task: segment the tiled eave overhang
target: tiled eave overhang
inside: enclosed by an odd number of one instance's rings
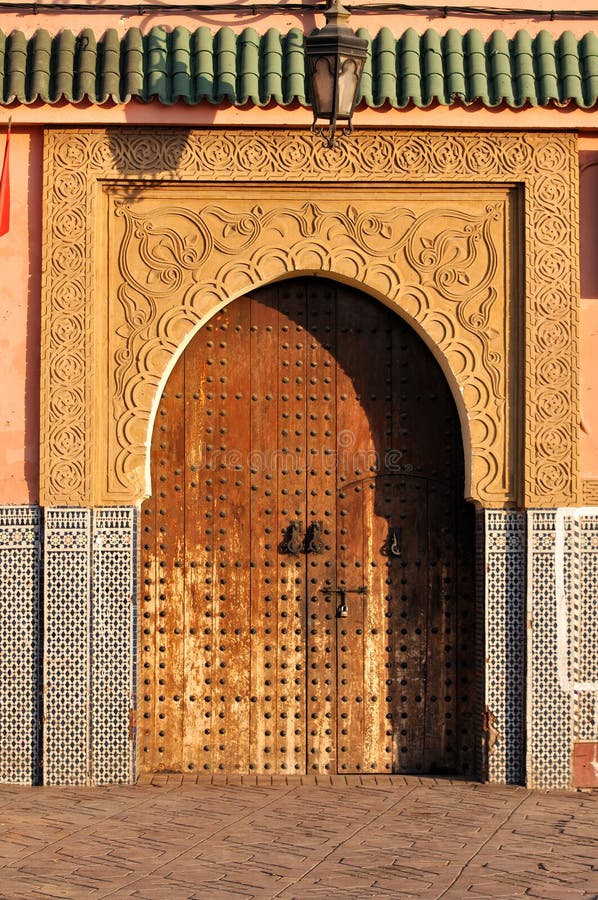
[[[98,37],[88,28],[77,34],[64,30],[53,35],[42,29],[29,38],[17,30],[8,35],[0,31],[0,105],[26,104],[107,103],[127,104],[133,98],[146,102],[227,105],[234,107],[306,104],[304,69],[303,32],[295,28],[284,34],[272,28],[261,35],[251,27],[237,33],[227,27],[218,30],[154,27],[146,34],[133,27],[122,38],[112,29]],[[372,109],[387,105],[397,108],[480,104],[488,109],[563,106],[587,110],[598,102],[598,36],[591,32],[579,39],[567,31],[557,39],[544,30],[533,37],[521,30],[511,39],[496,30],[486,41],[475,28],[464,33],[451,29],[444,35],[430,28],[421,35],[409,28],[397,38],[385,27],[372,38],[364,28],[357,33],[369,40],[369,52],[361,84],[361,103]]]

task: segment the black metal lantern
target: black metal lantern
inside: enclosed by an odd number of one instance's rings
[[[326,24],[322,29],[317,29],[305,38],[305,51],[307,75],[310,87],[314,119],[311,130],[323,136],[329,147],[334,147],[337,123],[343,123],[343,134],[350,133],[352,129],[352,118],[363,68],[367,53],[367,40],[358,37],[345,23],[350,14],[338,0],[334,0],[325,12]],[[328,133],[325,135],[325,126],[317,121],[322,119],[328,121]]]

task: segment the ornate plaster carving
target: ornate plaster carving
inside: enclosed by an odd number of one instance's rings
[[[435,350],[461,399],[470,474],[470,495],[487,507],[519,502],[537,506],[569,505],[577,502],[577,420],[576,145],[572,136],[385,132],[357,134],[332,153],[307,134],[291,132],[192,132],[120,128],[110,131],[49,131],[46,143],[46,203],[44,255],[42,496],[44,504],[134,503],[146,493],[145,459],[152,409],[176,354],[200,324],[226,302],[260,284],[304,272],[322,273],[361,286],[409,318]],[[519,198],[525,196],[524,220],[520,219]],[[521,261],[525,247],[525,296]],[[525,441],[517,442],[525,422]]]
[[[588,480],[590,479],[582,481],[582,500],[585,505],[590,505],[594,506],[598,505],[598,480]]]

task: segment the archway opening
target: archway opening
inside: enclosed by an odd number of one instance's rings
[[[448,384],[428,348],[407,324],[383,305],[347,286],[318,278],[300,278],[273,284],[232,302],[197,333],[176,364],[161,399],[152,435],[152,495],[142,506],[142,569],[138,761],[140,771],[296,773],[472,772],[474,767],[474,671],[473,509],[463,499],[463,451],[458,415]]]

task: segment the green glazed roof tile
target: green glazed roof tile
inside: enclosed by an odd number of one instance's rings
[[[368,41],[368,49],[366,58],[364,62],[360,84],[360,97],[367,107],[373,108],[376,104],[374,98],[373,70],[372,59],[372,46],[369,33],[366,28],[359,28],[357,31],[357,36]]]
[[[87,97],[92,96],[96,91],[96,67],[97,45],[94,33],[91,29],[86,29],[80,33],[78,40],[78,63],[77,67],[78,73],[78,84],[73,96],[74,102],[79,102]]]
[[[29,38],[17,30],[8,35],[0,31],[0,104],[71,101],[97,103],[157,100],[166,106],[177,102],[265,106],[272,103],[284,106],[296,102],[307,104],[304,71],[304,35],[297,27],[284,34],[271,27],[263,36],[251,27],[237,33],[226,26],[214,32],[204,25],[191,32],[181,25],[171,31],[157,26],[146,34],[132,28],[121,38],[113,28],[98,37],[88,27],[76,35],[66,29],[53,35],[42,29]],[[375,108],[387,104],[396,107],[483,103],[485,107],[568,105],[589,109],[598,103],[598,35],[589,32],[579,40],[569,31],[556,39],[544,30],[533,37],[521,30],[511,39],[497,30],[486,41],[475,28],[463,34],[451,28],[444,36],[430,28],[420,35],[411,27],[397,37],[386,27],[372,37],[363,27],[357,33],[369,42],[360,90],[364,105]]]
[[[489,106],[497,106],[504,102],[510,106],[519,105],[514,98],[511,67],[511,56],[509,43],[504,32],[493,32],[487,45],[487,61],[489,69]]]
[[[454,29],[449,29],[442,41],[442,57],[445,75],[444,98],[449,103],[455,100],[466,100],[468,96],[465,66],[466,58],[463,48],[463,36]]]
[[[48,31],[38,31],[30,43],[29,62],[29,80],[30,88],[41,100],[48,101],[50,97],[50,80],[52,45],[52,40]]]
[[[584,79],[584,101],[586,106],[592,105],[591,98],[598,96],[598,36],[593,33],[589,33],[584,36],[580,42],[580,63],[582,70],[586,73]]]
[[[422,37],[422,70],[423,74],[422,81],[422,92],[424,97],[429,98],[442,95],[444,91],[444,65],[442,43],[442,37],[434,30],[428,29]]]
[[[120,91],[120,43],[116,31],[112,29],[105,33],[104,38],[96,45],[96,70],[98,74],[97,102],[103,103],[107,100],[119,97]],[[93,94],[89,94],[85,99],[93,100]]]
[[[466,78],[466,98],[488,98],[488,82],[486,56],[486,45],[480,32],[476,30],[470,30],[464,35],[463,44],[463,52],[465,60]]]
[[[284,52],[283,57],[284,78],[283,83],[283,104],[290,102],[288,98],[295,99],[301,103],[306,104],[305,81],[304,73],[305,67],[304,56],[303,33],[299,28],[293,28],[283,39]],[[266,90],[263,96],[263,104],[270,103],[271,94]]]
[[[572,99],[578,106],[584,106],[583,81],[580,66],[578,43],[574,35],[570,32],[565,32],[560,38],[557,43],[561,79],[560,92],[562,96]]]
[[[212,51],[212,36],[209,28],[204,26],[198,29],[192,37],[192,47],[190,57],[192,72],[192,95],[189,102],[193,102],[193,97],[198,104],[203,101],[214,102],[214,61]]]
[[[400,38],[397,45],[397,49],[398,105],[403,107],[412,102],[417,106],[423,106],[421,87],[422,83],[422,70],[420,56],[420,38],[416,31],[410,27]]]
[[[522,30],[517,33],[513,42],[513,87],[517,105],[521,105],[529,98],[528,102],[537,105],[535,85],[534,58],[532,40],[529,34]]]
[[[373,107],[382,106],[386,101],[395,106],[401,106],[400,102],[397,98],[397,42],[389,28],[382,28],[370,44],[372,57]]]

